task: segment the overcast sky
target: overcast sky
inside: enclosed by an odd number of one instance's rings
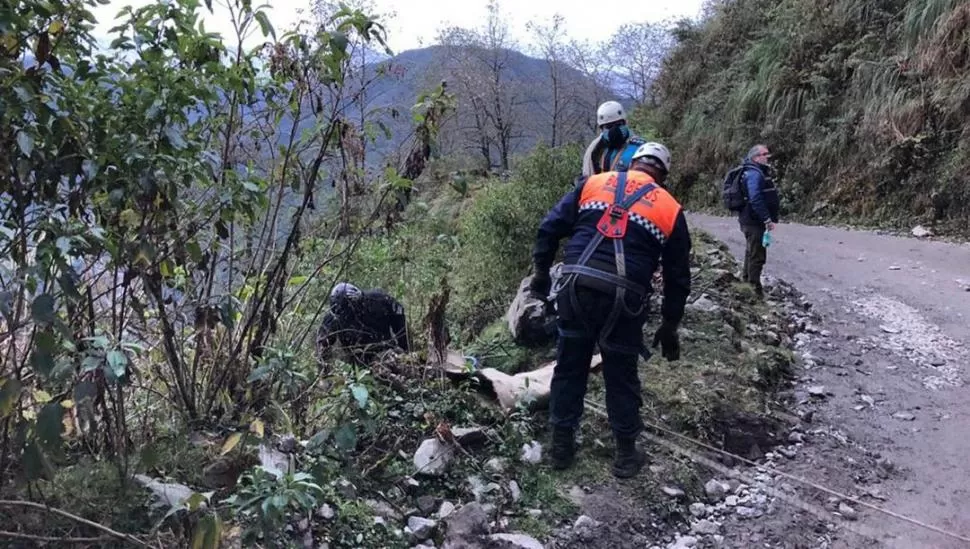
[[[609,7],[594,3],[563,0],[500,0],[501,11],[506,15],[513,33],[520,43],[529,42],[526,24],[530,21],[547,22],[557,13],[563,16],[568,33],[573,37],[595,41],[606,39],[624,22],[659,21],[667,18],[698,17],[703,0],[647,0],[640,2],[628,2]],[[486,18],[486,0],[374,0],[378,12],[393,15],[385,20],[390,47],[396,52],[431,45],[439,28],[455,25],[478,28]],[[278,33],[300,19],[300,7],[306,8],[310,3],[296,0],[274,0],[269,11],[270,18]],[[100,36],[106,35],[108,29],[115,25],[114,16],[126,5],[140,6],[148,4],[150,0],[112,0],[108,5],[100,6],[94,10],[99,23],[96,33]],[[214,13],[205,12],[205,29],[228,36],[232,28],[226,8],[215,5],[226,0],[215,0],[213,4]],[[248,42],[255,45],[262,40],[258,33]],[[254,5],[259,5],[262,0],[254,0]]]

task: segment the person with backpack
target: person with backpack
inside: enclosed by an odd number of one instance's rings
[[[633,134],[627,124],[625,112],[621,104],[615,101],[606,101],[597,108],[597,124],[601,133],[590,143],[585,152],[582,167],[582,175],[586,177],[596,174],[612,171],[627,171],[632,163],[632,157],[639,147],[645,143],[643,139]]]
[[[766,244],[770,244],[770,235],[779,219],[780,207],[780,198],[770,170],[770,151],[766,145],[758,144],[750,149],[742,165],[730,171],[726,177],[722,186],[722,198],[727,209],[738,212],[739,223],[746,240],[746,248],[741,280],[752,285],[757,295],[763,298],[762,273],[767,257]]]
[[[612,471],[619,479],[635,476],[647,459],[635,443],[643,425],[640,417],[641,387],[637,369],[639,356],[650,357],[643,340],[643,327],[647,319],[652,275],[662,261],[664,270],[662,322],[653,339],[652,348],[660,344],[662,357],[675,362],[680,357],[680,345],[677,331],[691,287],[690,259],[691,241],[686,219],[679,203],[648,173],[669,174],[670,156],[665,146],[646,143],[633,154],[630,171],[609,171],[581,179],[546,216],[539,227],[533,254],[534,272],[530,286],[532,293],[546,300],[551,290],[550,269],[562,239],[568,236],[561,274],[555,289],[559,334],[556,364],[551,384],[550,421],[553,429],[551,459],[554,469],[565,469],[572,465],[575,454],[575,433],[581,419],[594,347],[598,345],[602,356],[608,418],[616,444]]]

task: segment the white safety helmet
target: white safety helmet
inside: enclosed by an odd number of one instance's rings
[[[632,157],[632,162],[640,158],[649,157],[654,158],[660,162],[666,172],[670,173],[670,168],[671,162],[669,150],[662,144],[654,142],[649,142],[642,145],[637,149]]]
[[[601,126],[625,119],[625,113],[621,104],[615,101],[607,101],[600,105],[597,110],[597,120],[598,126]]]
[[[331,302],[341,297],[345,297],[353,299],[358,297],[362,294],[361,290],[352,284],[346,282],[342,282],[335,285],[330,294]]]

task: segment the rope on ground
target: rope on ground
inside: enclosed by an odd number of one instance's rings
[[[970,538],[940,528],[860,500],[856,498],[768,466],[763,465],[710,445],[698,440],[644,420],[644,425],[655,430],[684,440],[703,448],[732,458],[736,460],[826,493],[880,513],[959,541],[970,543]],[[641,433],[644,437],[674,451],[685,455],[726,475],[735,475],[728,468],[673,442],[649,433]],[[760,482],[750,481],[742,476],[743,480],[753,485],[760,485],[773,495],[821,518],[830,516],[824,510],[775,489]],[[857,534],[874,539],[879,539],[873,534],[862,532],[863,528],[847,522],[842,523]],[[600,417],[607,418],[607,414],[604,409],[586,399],[585,404]]]

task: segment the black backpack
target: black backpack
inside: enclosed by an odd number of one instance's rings
[[[743,180],[743,175],[745,166],[741,165],[730,170],[723,179],[721,193],[722,203],[728,210],[737,212],[743,209],[747,201]]]

